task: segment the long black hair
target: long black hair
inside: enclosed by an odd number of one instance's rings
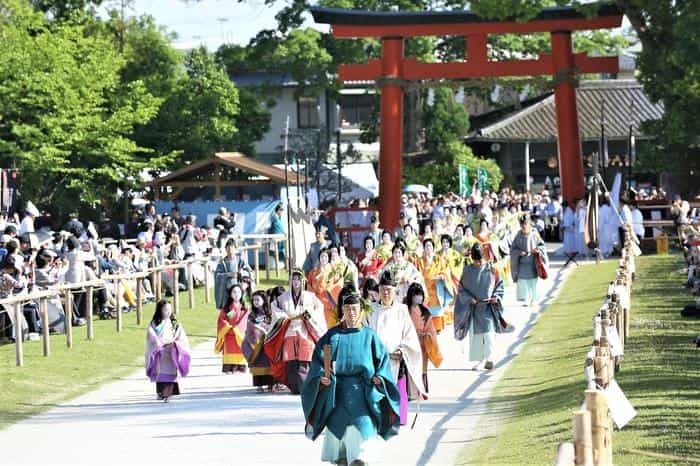
[[[362,294],[363,299],[370,300],[369,294],[370,290],[379,293],[379,286],[377,282],[374,278],[370,277],[365,280],[363,285]]]
[[[423,297],[425,301],[426,294],[422,286],[418,283],[412,283],[408,288],[406,297],[404,302],[410,309],[413,305],[413,297],[414,297],[419,295]],[[421,313],[421,317],[426,321],[431,315],[430,310],[422,302],[420,305]]]
[[[269,301],[270,307],[273,303],[277,304],[276,303],[278,297],[285,293],[285,288],[282,286],[276,286],[276,287],[269,289],[267,293],[269,298],[268,303]]]
[[[258,290],[252,294],[251,303],[251,310],[250,317],[253,318],[257,317],[261,312],[264,318],[271,318],[271,314],[270,305],[268,298],[267,293],[261,290]],[[256,308],[253,304],[252,298],[256,296],[262,297],[263,303],[262,308]]]
[[[155,310],[151,322],[152,325],[156,326],[160,325],[163,320],[162,312],[165,305],[171,305],[170,300],[162,299],[156,303]],[[177,320],[174,312],[172,312],[170,318],[173,327],[177,327]]]
[[[231,294],[234,288],[238,287],[241,291],[241,298],[240,303],[243,308],[247,307],[246,306],[245,301],[245,294],[241,285],[236,283],[227,289],[227,299],[223,309],[226,310],[230,308],[233,303],[233,298]]]

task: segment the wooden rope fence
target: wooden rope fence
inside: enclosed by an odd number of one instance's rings
[[[204,279],[205,304],[211,302],[212,275],[214,271],[210,269],[211,257],[207,256],[202,258],[189,259],[152,267],[139,272],[104,275],[96,280],[59,285],[25,294],[13,295],[0,300],[0,305],[14,314],[14,323],[16,355],[16,366],[24,366],[23,337],[23,308],[26,303],[36,302],[42,322],[42,336],[43,356],[49,357],[51,353],[48,320],[48,300],[62,295],[65,317],[65,328],[66,344],[69,349],[73,347],[72,305],[74,293],[85,293],[86,305],[86,326],[87,340],[95,340],[93,316],[93,289],[104,288],[106,281],[113,281],[116,288],[115,297],[116,317],[115,321],[116,331],[121,332],[123,324],[123,318],[120,306],[121,294],[120,289],[122,280],[136,280],[136,321],[139,326],[143,324],[143,309],[142,282],[150,276],[153,284],[153,290],[156,300],[163,298],[162,275],[164,271],[172,270],[173,312],[177,313],[180,309],[179,284],[179,271],[186,268],[188,285],[188,307],[192,310],[195,306],[192,265],[201,262],[205,268]],[[237,251],[254,251],[254,267],[256,284],[259,284],[260,274],[259,254],[265,244],[269,252],[271,243],[275,244],[276,252],[278,239],[274,237],[264,238],[260,235],[263,241],[238,247]],[[269,269],[266,274],[269,280]],[[276,274],[279,278],[279,269]]]
[[[616,424],[625,423],[635,415],[634,411],[615,381],[615,374],[620,368],[624,355],[624,346],[630,331],[631,291],[636,272],[635,259],[637,248],[633,238],[630,225],[625,225],[625,241],[615,279],[608,288],[605,301],[593,318],[593,343],[585,357],[584,372],[588,386],[584,393],[584,402],[580,409],[573,412],[573,441],[560,444],[558,449],[555,466],[613,466],[612,446],[613,418],[616,418]]]

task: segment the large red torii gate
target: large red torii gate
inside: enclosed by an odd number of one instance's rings
[[[331,24],[333,36],[340,38],[378,38],[382,40],[381,60],[374,59],[365,64],[340,65],[338,72],[340,81],[376,80],[381,88],[380,137],[380,204],[383,228],[392,228],[398,225],[402,171],[403,135],[403,82],[438,79],[463,79],[487,77],[554,75],[560,174],[563,197],[570,202],[585,195],[584,177],[578,125],[575,87],[578,73],[616,73],[618,69],[618,57],[590,57],[584,54],[574,54],[572,47],[572,31],[615,28],[621,26],[622,12],[613,4],[597,4],[594,17],[587,17],[572,7],[546,8],[530,21],[520,22],[514,19],[499,21],[484,19],[468,11],[445,11],[399,12],[352,10],[314,7],[310,9],[316,23]],[[524,33],[550,32],[552,53],[540,55],[537,59],[525,60],[490,61],[487,56],[487,34]],[[422,63],[413,58],[404,56],[404,38],[418,36],[465,36],[467,45],[465,62]]]

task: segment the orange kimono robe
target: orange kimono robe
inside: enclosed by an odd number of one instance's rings
[[[438,343],[437,334],[433,321],[430,317],[424,317],[425,311],[429,311],[424,306],[409,306],[409,313],[417,333],[422,353],[422,367],[423,381],[427,393],[428,390],[428,382],[427,378],[428,366],[428,360],[432,363],[435,368],[440,367],[443,359]]]
[[[222,353],[223,365],[223,371],[243,370],[244,371],[247,363],[242,350],[242,345],[245,335],[248,314],[248,310],[240,304],[234,303],[231,307],[220,311],[217,323],[217,339],[215,345],[215,353]]]
[[[307,284],[308,290],[314,293],[322,303],[324,308],[324,313],[328,330],[329,329],[339,324],[339,320],[337,314],[337,298],[343,285],[343,278],[342,271],[330,264],[324,266],[319,265],[310,271],[307,277]]]

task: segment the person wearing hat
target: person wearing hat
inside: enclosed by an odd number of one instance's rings
[[[19,234],[22,235],[29,233],[34,233],[34,219],[40,215],[40,213],[34,204],[29,200],[25,208],[24,216],[20,224]]]
[[[275,380],[287,386],[293,394],[299,394],[303,382],[307,376],[315,344],[327,329],[322,302],[311,292],[304,290],[304,276],[302,270],[296,269],[291,274],[291,289],[282,294],[277,300],[277,304],[271,302],[274,326],[268,335],[264,346],[265,352],[271,362],[272,372]]]
[[[547,258],[545,244],[536,230],[532,229],[530,222],[526,215],[520,218],[521,228],[515,237],[510,249],[511,271],[511,276],[516,285],[516,293],[518,301],[523,301],[525,306],[532,306],[537,299],[537,284],[539,279],[536,267],[536,262],[535,254],[539,254],[547,263]]]
[[[498,271],[484,257],[481,243],[477,243],[472,246],[471,253],[472,263],[464,266],[454,309],[454,329],[455,339],[462,341],[469,333],[469,361],[477,361],[477,365],[471,369],[476,370],[483,368],[490,370],[494,368],[493,356],[495,345],[495,334],[513,330],[502,318],[502,308],[501,303],[504,293],[503,282]]]
[[[399,395],[391,369],[391,360],[387,350],[376,333],[361,324],[362,309],[361,298],[355,289],[349,288],[338,297],[341,306],[337,316],[342,324],[328,331],[315,346],[308,376],[303,386],[301,397],[306,423],[306,435],[314,440],[325,430],[321,460],[336,464],[370,464],[375,461],[380,448],[379,437],[386,439],[398,433],[399,423]],[[323,362],[327,357],[330,362],[330,368]]]
[[[327,248],[331,243],[325,239],[325,227],[316,228],[315,235],[315,242],[311,243],[308,253],[302,266],[304,273],[308,275],[311,271],[319,265],[319,255],[321,250]]]
[[[409,399],[427,398],[422,377],[422,353],[417,333],[406,305],[401,303],[396,294],[397,282],[392,270],[386,270],[381,273],[379,284],[380,302],[372,304],[373,311],[365,317],[364,325],[375,331],[386,348],[390,355],[390,364],[393,381],[397,383],[400,395],[400,416],[402,425],[406,425],[408,413],[408,403]]]

